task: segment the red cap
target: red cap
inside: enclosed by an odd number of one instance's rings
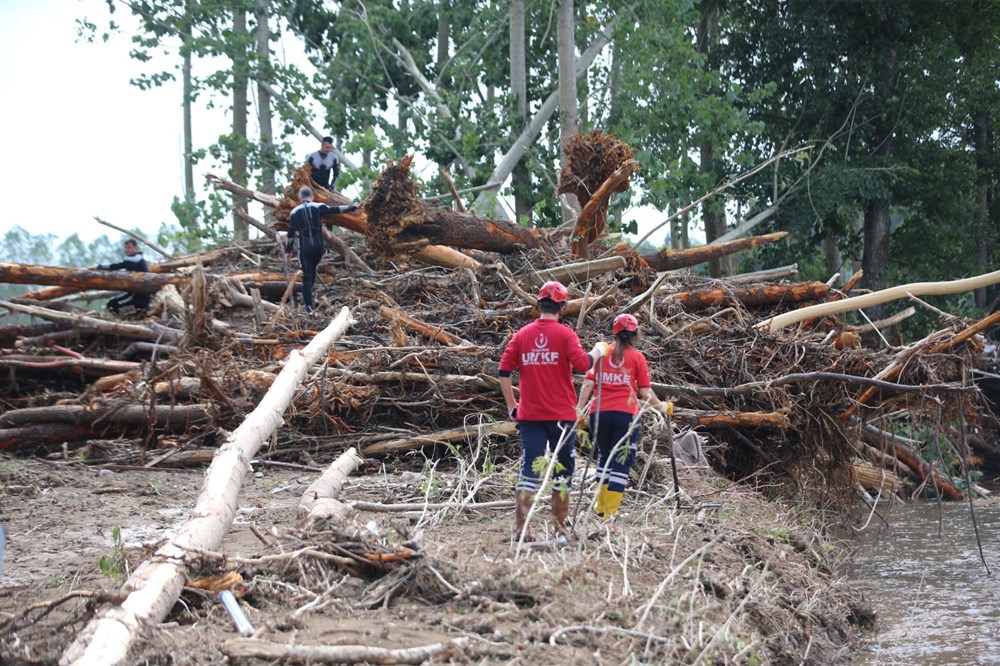
[[[616,335],[622,331],[637,331],[639,327],[637,319],[632,314],[620,314],[613,319],[612,332]]]
[[[557,303],[562,303],[568,301],[568,289],[561,283],[557,281],[547,281],[540,287],[538,294],[538,299],[548,298]]]

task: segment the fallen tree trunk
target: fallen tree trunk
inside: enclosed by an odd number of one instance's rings
[[[0,415],[0,428],[12,427],[33,424],[60,423],[98,425],[102,423],[111,423],[130,426],[146,426],[150,421],[157,426],[182,427],[206,422],[211,418],[212,410],[211,405],[206,404],[186,405],[158,405],[151,411],[147,405],[130,403],[123,405],[93,407],[85,405],[57,405],[9,410]]]
[[[549,280],[554,280],[565,283],[583,282],[607,273],[626,268],[627,262],[623,256],[613,256],[594,260],[563,265],[550,268],[537,270],[535,274],[540,284]]]
[[[721,287],[675,293],[669,297],[678,302],[687,310],[692,310],[731,305],[738,303],[748,308],[816,300],[823,298],[829,293],[829,287],[821,282],[808,282],[791,285],[750,285],[727,288]]]
[[[0,357],[0,368],[7,367],[51,372],[59,370],[65,370],[73,372],[99,376],[129,372],[135,370],[141,369],[142,363],[108,359],[59,356],[29,355],[7,355]]]
[[[674,411],[673,418],[674,422],[692,426],[699,426],[709,428],[768,428],[780,430],[786,430],[792,426],[785,415],[779,412],[746,412],[678,409]]]
[[[337,458],[307,489],[300,500],[298,511],[307,526],[319,520],[328,519],[338,524],[344,523],[351,512],[351,508],[336,499],[349,475],[363,463],[363,459],[352,446]]]
[[[382,305],[379,309],[380,315],[388,321],[396,323],[410,330],[448,346],[468,345],[469,343],[439,327],[434,327],[412,317],[398,309]]]
[[[280,230],[287,228],[287,221],[293,208],[298,205],[297,192],[303,186],[311,186],[311,173],[308,165],[304,165],[293,174],[292,183],[286,190],[286,196],[282,198],[248,190],[226,180],[211,175],[206,177],[213,186],[244,196],[250,196],[273,208],[275,217],[278,221],[274,227]],[[423,248],[413,254],[414,258],[428,264],[451,268],[468,267],[475,271],[480,268],[479,262],[465,254],[448,247],[432,245]],[[324,221],[366,236],[368,221],[366,214],[360,210],[353,213],[345,213],[325,216]],[[352,202],[340,194],[323,189],[316,191],[315,201],[334,205],[346,205]]]
[[[43,423],[0,429],[0,450],[29,449],[40,446],[45,447],[89,439],[102,437],[103,433],[85,424]]]
[[[83,315],[70,314],[37,306],[22,305],[0,300],[0,307],[36,317],[71,325],[81,330],[95,331],[101,333],[122,337],[159,342],[175,342],[180,340],[183,335],[182,331],[169,329],[164,327],[157,330],[146,326],[113,321],[108,321]]]
[[[642,254],[642,259],[657,272],[673,270],[693,266],[762,245],[773,243],[788,236],[788,232],[777,232],[768,234],[692,248],[675,250],[664,248],[654,254]]]
[[[231,250],[217,250],[212,252],[149,265],[148,272],[159,274],[176,272],[180,269],[200,264],[204,266],[209,266],[227,255]],[[39,290],[18,296],[16,300],[49,301],[80,292],[78,288],[58,286]]]
[[[774,332],[791,325],[810,318],[848,312],[908,297],[926,295],[942,295],[960,293],[1000,283],[1000,270],[969,278],[951,281],[910,283],[838,301],[818,304],[773,317],[758,323],[757,327],[769,332]]]
[[[529,229],[513,223],[482,218],[470,213],[461,213],[442,207],[429,207],[418,197],[416,185],[410,177],[410,166],[414,156],[408,155],[396,163],[390,162],[381,174],[364,206],[367,217],[367,244],[374,251],[386,257],[413,252],[434,244],[467,249],[475,249],[506,254],[537,247],[538,239]]]
[[[232,639],[223,643],[219,649],[230,658],[254,658],[270,660],[291,660],[295,662],[320,663],[421,664],[433,658],[458,653],[469,640],[461,637],[448,641],[408,648],[385,648],[362,645],[317,646],[313,645],[291,645],[250,638]]]
[[[258,406],[220,448],[206,474],[202,490],[192,514],[179,533],[134,572],[123,587],[131,592],[120,605],[107,609],[86,626],[62,655],[60,664],[80,666],[109,666],[125,662],[129,648],[142,628],[162,621],[178,598],[185,581],[189,551],[217,550],[235,515],[240,487],[250,467],[248,463],[282,421],[282,415],[308,370],[346,330],[352,322],[350,311],[344,307],[340,313],[301,353],[293,351],[275,382]]]
[[[0,263],[0,283],[39,285],[57,285],[63,288],[70,288],[76,291],[85,290],[103,290],[124,291],[138,293],[154,293],[167,284],[186,284],[189,279],[186,275],[172,274],[156,274],[145,272],[90,270],[26,264]]]

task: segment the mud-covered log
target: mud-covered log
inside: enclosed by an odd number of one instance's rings
[[[40,285],[54,285],[75,290],[106,290],[125,291],[137,293],[154,293],[167,284],[181,285],[189,281],[187,276],[175,274],[156,274],[144,272],[91,270],[28,264],[0,263],[0,283]]]
[[[735,240],[723,243],[708,245],[692,248],[676,250],[665,248],[653,254],[643,254],[642,259],[652,268],[658,272],[673,270],[693,266],[756,247],[778,241],[788,236],[788,232],[776,232],[774,233]]]
[[[470,213],[460,213],[447,208],[427,205],[418,197],[416,183],[409,177],[413,155],[408,155],[397,163],[390,162],[380,176],[364,206],[367,217],[367,244],[373,250],[386,257],[413,252],[434,244],[458,248],[482,250],[506,254],[537,247],[539,240],[529,229],[509,222],[482,218]]]
[[[556,280],[564,283],[579,282],[584,282],[604,274],[626,268],[627,262],[623,256],[613,256],[594,260],[574,263],[542,269],[538,269],[535,273],[540,283],[550,280]]]
[[[790,285],[758,285],[738,286],[729,288],[719,287],[672,294],[672,299],[680,303],[686,310],[696,310],[710,307],[727,306],[739,303],[746,307],[756,307],[818,300],[829,294],[829,287],[821,282],[809,282]]]

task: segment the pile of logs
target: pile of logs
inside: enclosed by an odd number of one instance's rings
[[[857,487],[924,490],[952,499],[963,497],[949,470],[987,449],[985,429],[996,425],[967,374],[983,348],[981,333],[998,321],[998,314],[976,323],[944,315],[942,329],[915,343],[901,347],[861,346],[862,337],[894,321],[852,326],[839,314],[851,310],[853,282],[840,291],[819,282],[790,282],[795,266],[716,280],[670,271],[783,237],[778,233],[700,250],[659,253],[660,264],[608,245],[588,244],[595,260],[575,261],[571,245],[579,242],[423,203],[409,179],[409,158],[388,167],[360,212],[328,216],[330,224],[355,233],[329,233],[331,248],[315,289],[321,313],[306,318],[299,310],[276,235],[308,173],[298,171],[283,198],[249,191],[214,177],[215,186],[252,197],[270,207],[268,237],[154,267],[146,275],[0,263],[0,282],[51,285],[0,306],[31,318],[31,324],[0,326],[0,402],[0,449],[61,456],[73,452],[96,464],[166,466],[202,463],[249,414],[293,355],[344,306],[356,322],[308,372],[292,398],[276,443],[260,455],[287,460],[338,453],[356,444],[367,458],[438,446],[442,452],[482,433],[496,440],[499,454],[517,455],[496,377],[496,364],[508,336],[534,316],[534,294],[542,280],[559,279],[571,289],[565,320],[587,345],[608,334],[613,315],[628,310],[640,319],[656,392],[677,402],[676,423],[708,433],[712,466],[734,479],[767,477],[794,492]],[[156,292],[148,317],[119,320],[65,301],[74,289]],[[341,195],[320,189],[316,200],[347,203]],[[822,304],[817,315],[797,313],[806,304]],[[940,441],[927,448],[928,432]]]

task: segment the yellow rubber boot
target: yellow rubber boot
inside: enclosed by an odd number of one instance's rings
[[[623,492],[607,490],[604,494],[604,506],[605,510],[604,514],[605,518],[609,518],[613,517],[618,513],[623,496]]]
[[[606,495],[608,488],[608,484],[601,484],[600,488],[598,491],[595,506],[594,508],[596,513],[600,516],[604,516],[606,512]]]

